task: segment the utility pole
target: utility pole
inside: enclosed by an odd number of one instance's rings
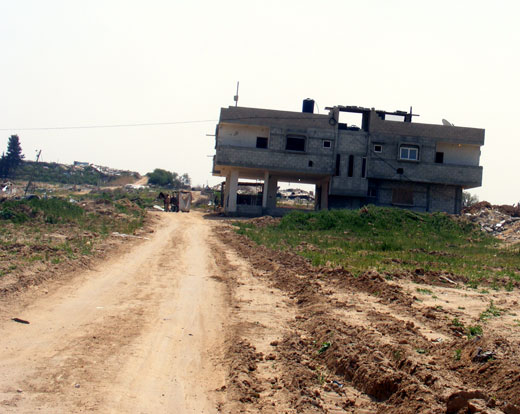
[[[32,177],[29,180],[25,189],[24,196],[26,196],[29,190],[33,180]],[[41,155],[42,150],[40,148],[39,152],[37,149],[36,163],[38,163]],[[34,174],[33,175],[34,177]]]
[[[236,95],[234,96],[235,106],[236,108],[237,106],[239,97],[238,92],[239,94],[239,81],[237,81],[237,86]]]

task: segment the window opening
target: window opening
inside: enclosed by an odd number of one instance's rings
[[[348,177],[353,177],[354,163],[354,157],[353,155],[349,155],[348,168]]]
[[[362,178],[366,178],[366,164],[367,160],[366,157],[363,157],[362,160],[361,176]]]
[[[419,158],[419,151],[418,147],[412,146],[401,146],[400,149],[400,153],[399,155],[400,159],[405,160],[410,160],[417,161]]]
[[[308,164],[309,167],[313,167],[313,162],[314,161],[310,160],[309,159]]]
[[[435,161],[435,163],[441,163],[442,165],[444,158],[444,153],[442,152],[436,152]]]
[[[286,146],[286,150],[293,151],[298,151],[305,152],[305,142],[306,140],[304,136],[296,135],[287,135]]]
[[[337,176],[341,175],[340,174],[340,160],[341,162],[340,154],[337,154],[336,157],[335,174]]]
[[[382,153],[382,145],[378,144],[375,144],[374,147],[374,152],[378,153]]]
[[[266,137],[257,137],[256,144],[256,148],[264,148],[264,149],[268,148],[268,138]]]
[[[323,143],[323,147],[326,148],[331,148],[331,141],[328,140],[324,140]]]

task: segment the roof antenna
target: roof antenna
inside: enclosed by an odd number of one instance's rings
[[[239,90],[239,81],[237,81],[237,86],[236,95],[234,96],[235,106],[236,107],[237,107],[239,96],[238,94]]]

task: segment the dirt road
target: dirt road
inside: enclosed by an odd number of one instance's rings
[[[418,269],[414,274],[397,272],[386,278],[371,269],[360,275],[353,275],[343,268],[315,267],[294,252],[267,249],[236,233],[227,222],[194,212],[188,214],[154,213],[157,219],[149,240],[130,241],[126,251],[71,279],[63,278],[0,304],[0,412],[33,413],[259,413],[457,413],[520,414],[520,307],[517,290],[474,290],[459,281],[442,282],[437,275]],[[12,316],[27,320],[30,324],[14,323]]]
[[[222,330],[227,314],[224,288],[215,278],[215,261],[208,244],[211,239],[210,223],[197,213],[185,214],[160,214],[157,229],[149,239],[132,246],[128,252],[74,278],[71,282],[25,306],[12,304],[1,310],[2,321],[0,327],[0,411],[22,413],[46,412],[55,413],[89,412],[114,413],[216,413],[218,395],[215,390],[224,385],[226,373],[222,365],[224,336]],[[31,323],[21,324],[9,319],[15,316]]]

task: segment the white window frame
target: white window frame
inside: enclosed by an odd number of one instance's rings
[[[399,158],[400,160],[413,161],[419,161],[419,147],[411,145],[401,145],[399,148]],[[413,155],[411,154],[415,154],[415,158]]]

